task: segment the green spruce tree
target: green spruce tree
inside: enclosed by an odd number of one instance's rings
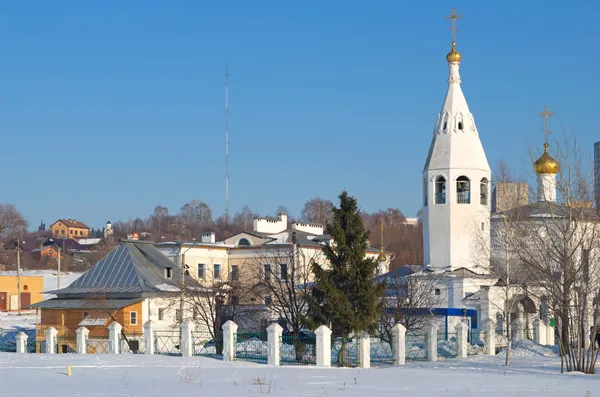
[[[342,346],[338,355],[338,365],[345,365],[348,338],[353,334],[375,331],[377,319],[382,309],[382,298],[385,286],[374,279],[377,267],[377,260],[365,257],[368,246],[368,233],[365,229],[363,221],[360,215],[357,200],[345,191],[339,195],[340,203],[339,208],[333,207],[333,220],[326,226],[333,241],[323,246],[323,252],[330,265],[323,266],[313,262],[313,270],[315,277],[315,284],[308,299],[309,304],[308,319],[313,326],[330,325],[334,336],[342,338]]]

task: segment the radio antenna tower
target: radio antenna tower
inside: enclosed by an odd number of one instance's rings
[[[228,63],[226,63],[225,84],[226,82],[225,93],[225,198],[226,202],[225,215],[225,222],[227,226],[229,219],[229,161],[229,157],[228,146],[229,142],[228,119],[229,110],[228,103]]]

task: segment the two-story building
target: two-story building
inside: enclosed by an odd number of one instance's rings
[[[74,219],[59,219],[51,225],[52,236],[57,238],[83,239],[88,238],[89,234],[89,227],[82,222],[78,221]]]

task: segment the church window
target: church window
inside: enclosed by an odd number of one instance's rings
[[[481,224],[481,229],[482,231],[485,230],[485,225],[483,221]]]
[[[456,186],[457,190],[457,202],[460,204],[470,204],[470,179],[465,176],[461,176],[457,178]]]
[[[448,122],[444,121],[443,128],[444,132],[447,128],[447,123]]]
[[[463,130],[463,124],[462,122],[458,122],[458,128],[459,130]]]
[[[423,189],[424,203],[424,207],[427,207],[428,198],[427,191],[427,181],[425,178],[423,181]]]
[[[436,288],[435,291],[435,295],[437,296],[441,295],[441,290],[438,288]]]
[[[251,246],[251,244],[249,240],[245,238],[241,238],[238,242],[237,246]]]
[[[446,181],[444,177],[441,176],[437,177],[436,181],[435,200],[436,204],[444,204],[446,201]]]
[[[486,178],[482,178],[480,182],[480,204],[483,205],[487,205],[488,203],[488,181]]]

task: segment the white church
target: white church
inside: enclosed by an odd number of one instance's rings
[[[491,170],[473,117],[461,88],[460,68],[461,57],[453,37],[451,50],[446,56],[449,70],[447,94],[433,130],[433,136],[422,174],[423,192],[423,223],[424,269],[411,275],[417,277],[433,274],[439,275],[439,286],[433,293],[439,297],[437,308],[429,309],[438,321],[439,332],[452,333],[457,322],[468,322],[472,332],[483,331],[490,321],[498,335],[502,335],[504,325],[501,316],[507,302],[501,292],[503,280],[490,271],[490,259],[494,254],[494,245],[490,241],[497,218],[491,212]],[[546,344],[554,344],[554,331],[539,299],[519,295],[521,291],[514,289],[515,296],[510,298],[512,321],[516,322],[519,335],[514,336],[513,340],[536,337],[539,342]],[[560,166],[548,153],[548,147],[546,143],[544,155],[535,163],[534,169],[538,176],[538,202],[530,204],[526,198],[522,206],[530,211],[541,211],[545,202],[556,202],[556,176]],[[455,23],[456,14],[451,17]]]

